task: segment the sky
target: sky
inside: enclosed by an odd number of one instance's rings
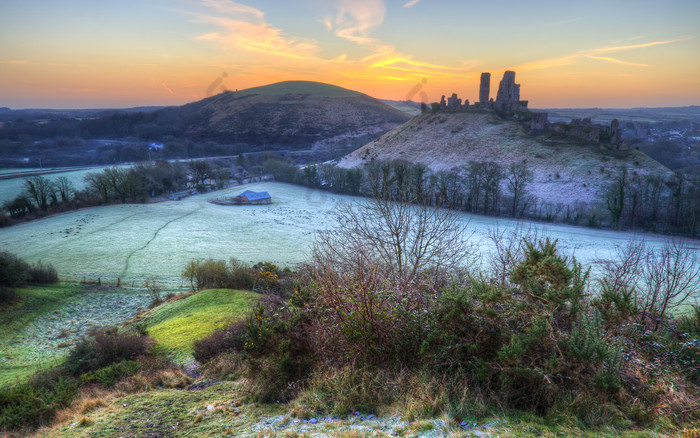
[[[320,81],[363,92],[377,98],[437,102],[442,95],[458,94],[462,99],[477,100],[480,72],[492,72],[491,94],[494,98],[504,70],[516,70],[516,82],[521,84],[521,97],[534,108],[687,106],[700,103],[700,0],[608,0],[570,1],[529,0],[127,0],[115,1],[75,0],[0,0],[0,108],[110,108],[157,105],[177,105],[195,101],[225,90],[238,90],[286,80]]]

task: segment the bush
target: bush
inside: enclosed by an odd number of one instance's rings
[[[13,287],[22,285],[31,279],[30,270],[30,266],[20,258],[8,252],[0,252],[0,285]]]
[[[227,327],[217,330],[210,335],[194,342],[194,349],[193,356],[199,363],[204,363],[214,358],[223,353],[227,353],[242,352],[245,344],[247,335],[247,321],[237,321]]]
[[[21,286],[27,283],[36,283],[43,284],[54,283],[58,281],[58,277],[55,268],[49,264],[44,264],[40,261],[32,266],[13,254],[6,252],[0,252],[0,286],[5,286],[14,287]]]
[[[31,266],[29,270],[30,282],[34,283],[43,284],[47,284],[54,283],[58,282],[58,277],[57,272],[53,266],[49,264],[44,264],[39,260],[35,265]]]
[[[117,381],[125,377],[136,374],[140,371],[140,364],[136,361],[125,360],[94,371],[90,371],[80,376],[82,384],[93,383],[99,383],[111,388]]]
[[[67,359],[65,367],[73,376],[79,376],[89,371],[94,371],[125,360],[133,360],[149,351],[153,341],[147,336],[128,334],[120,334],[114,329],[101,329],[94,337],[84,340],[77,344]]]
[[[271,263],[259,263],[252,268],[232,257],[228,264],[222,260],[196,260],[189,262],[181,276],[188,280],[193,291],[210,288],[223,288],[251,290],[255,289],[265,292],[276,292],[282,289],[280,285],[281,276],[284,271],[280,272],[278,267]]]

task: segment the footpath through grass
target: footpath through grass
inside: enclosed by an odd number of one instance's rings
[[[211,289],[199,292],[179,300],[162,304],[145,315],[141,323],[145,325],[148,335],[154,339],[159,347],[179,361],[189,361],[193,350],[193,342],[210,334],[216,329],[224,326],[227,322],[244,317],[249,309],[252,302],[261,296],[257,293],[239,290],[221,289]]]

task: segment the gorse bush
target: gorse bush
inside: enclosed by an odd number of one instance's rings
[[[64,374],[60,368],[36,373],[28,382],[0,387],[0,430],[27,430],[50,423],[58,410],[67,407],[78,394],[78,380]]]
[[[287,269],[282,270],[277,266],[269,262],[261,262],[251,267],[232,257],[227,264],[224,260],[215,260],[211,259],[190,261],[180,275],[189,282],[193,291],[211,288],[222,288],[252,290],[264,293],[274,293],[282,295],[287,295],[293,290],[296,279],[291,271]]]

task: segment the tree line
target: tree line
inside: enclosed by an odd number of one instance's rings
[[[160,161],[128,167],[111,167],[84,175],[84,189],[78,189],[72,180],[63,175],[54,179],[39,175],[32,176],[24,180],[24,191],[13,199],[3,203],[2,208],[5,214],[0,215],[0,225],[7,226],[17,221],[40,217],[53,213],[100,205],[116,203],[143,203],[152,197],[156,197],[175,192],[186,190],[206,191],[213,187],[221,188],[233,178],[241,178],[248,174],[245,168],[238,165],[232,165],[228,160],[176,162]],[[252,172],[260,171],[259,166],[250,165],[244,160],[238,160],[238,164],[245,164]]]
[[[341,194],[369,196],[388,195],[397,200],[408,200],[473,213],[564,223],[593,227],[607,227],[617,229],[641,229],[654,232],[681,234],[691,237],[698,236],[698,219],[700,215],[700,177],[677,172],[669,179],[653,176],[642,176],[624,167],[618,168],[603,197],[593,204],[581,203],[573,206],[547,202],[530,194],[528,188],[533,181],[533,174],[523,162],[506,165],[491,161],[483,162],[471,161],[467,165],[452,170],[433,172],[424,165],[401,160],[373,162],[361,169],[346,169],[330,164],[322,164],[301,168],[277,158],[271,158],[263,163],[264,172],[273,173],[276,180],[293,183]]]

